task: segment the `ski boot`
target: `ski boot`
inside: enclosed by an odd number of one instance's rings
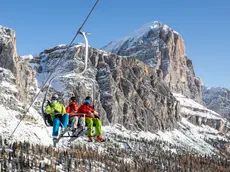
[[[104,138],[100,136],[96,136],[95,139],[95,141],[100,142],[104,142],[106,140]]]
[[[93,142],[93,138],[92,137],[88,137],[88,142]]]

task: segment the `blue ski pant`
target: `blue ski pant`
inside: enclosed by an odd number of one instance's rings
[[[53,131],[52,136],[58,136],[59,129],[60,123],[62,123],[61,127],[66,128],[67,128],[68,123],[69,119],[69,118],[68,114],[64,114],[62,117],[58,118],[57,117],[53,118]]]

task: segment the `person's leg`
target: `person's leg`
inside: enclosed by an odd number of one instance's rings
[[[84,131],[85,125],[84,127],[85,123],[84,121],[85,119],[86,118],[79,117],[78,120],[78,126],[77,133],[75,133],[79,136],[83,136],[84,135]]]
[[[101,136],[102,135],[102,131],[101,122],[99,118],[95,118],[94,117],[93,122],[95,126],[96,137],[97,136]]]
[[[72,128],[72,123],[74,118],[70,116],[69,117],[69,121],[68,126]]]
[[[64,114],[61,118],[61,121],[64,128],[68,128],[67,127],[69,121],[69,117],[68,114]]]
[[[73,129],[77,129],[78,127],[78,125],[79,117],[75,116],[74,119],[72,126]]]
[[[93,131],[92,133],[93,129],[93,119],[91,118],[86,118],[87,127],[88,133],[88,137],[92,137],[93,135]]]
[[[102,129],[101,122],[99,118],[94,118],[94,121],[96,133],[96,141],[102,142],[106,140],[102,137],[101,138],[102,133]]]
[[[58,134],[60,122],[59,118],[53,118],[53,131],[52,136],[58,136]]]
[[[79,128],[83,129],[85,124],[84,125],[84,121],[83,117],[79,117],[78,120],[78,128]]]
[[[81,117],[79,117],[75,116],[74,119],[72,127],[72,132],[74,136],[79,136],[77,137],[84,135],[83,121]]]
[[[69,120],[71,123],[71,130],[73,131],[77,129],[78,125],[78,117],[74,116],[70,117],[70,120]]]

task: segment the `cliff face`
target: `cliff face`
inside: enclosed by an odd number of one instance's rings
[[[165,25],[159,22],[152,22],[148,23],[132,33],[121,40],[112,42],[103,48],[107,51],[110,51],[119,55],[128,56],[133,57],[139,59],[148,65],[154,67],[162,72],[163,79],[169,87],[171,91],[175,92],[180,93],[193,99],[201,103],[202,101],[202,87],[201,80],[195,76],[195,74],[192,62],[186,55],[185,50],[185,45],[183,40],[181,36],[176,32],[172,29]]]
[[[131,130],[155,131],[160,130],[169,130],[177,127],[177,123],[180,119],[180,105],[173,96],[168,87],[163,83],[158,70],[147,66],[142,62],[136,59],[129,58],[125,59],[114,54],[110,54],[96,49],[90,48],[89,51],[89,57],[90,57],[88,70],[85,72],[84,76],[71,78],[63,78],[54,82],[54,89],[63,95],[63,101],[67,101],[68,97],[71,93],[77,95],[80,104],[86,95],[93,95],[92,83],[94,82],[96,87],[95,94],[95,104],[102,117],[104,124],[120,124]],[[72,76],[83,70],[84,65],[83,61],[85,51],[85,47],[80,45],[73,45],[67,54],[66,59],[63,59],[62,65],[57,67],[55,71],[55,75],[62,75],[71,71],[73,71]],[[58,47],[46,50],[36,59],[31,60],[32,66],[37,66],[38,76],[45,76],[48,71],[52,71],[58,58],[62,57],[62,51],[65,51],[65,46]],[[59,87],[56,86],[58,82]]]
[[[5,138],[9,139],[9,136],[14,136],[8,141],[10,142],[14,140],[22,141],[27,140],[37,144],[52,144],[51,140],[50,135],[47,131],[45,125],[41,116],[32,106],[27,113],[28,108],[28,104],[32,103],[29,99],[34,98],[34,94],[36,90],[36,79],[33,70],[23,58],[18,56],[16,51],[15,38],[15,34],[13,30],[4,27],[0,27],[0,113],[1,111],[0,120],[1,120],[0,127],[0,132]],[[20,123],[20,124],[15,131],[15,127]]]
[[[108,120],[113,123],[118,123],[122,124],[129,129],[135,130],[136,129],[147,131],[151,131],[171,129],[176,128],[176,123],[180,118],[180,108],[179,104],[173,96],[168,87],[162,82],[160,77],[158,77],[156,69],[148,67],[143,63],[138,60],[129,58],[127,60],[116,55],[104,56],[98,63],[97,68],[97,73],[96,77],[100,90],[102,94],[100,94],[102,106],[106,111]]]
[[[4,27],[0,26],[0,67],[10,70],[16,78],[15,82],[17,86],[18,92],[15,96],[20,100],[23,101],[27,101],[30,96],[29,94],[34,92],[34,88],[36,87],[36,80],[35,75],[31,67],[29,67],[27,62],[23,58],[18,56],[17,54],[16,47],[16,39],[15,32],[11,29]]]

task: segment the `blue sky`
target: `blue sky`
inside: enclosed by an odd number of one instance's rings
[[[89,20],[84,27],[84,31],[89,31],[93,33],[89,40],[90,45],[96,48],[100,48],[113,40],[118,40],[134,30],[151,21],[160,21],[168,25],[181,34],[185,42],[187,50],[187,56],[191,58],[195,67],[196,75],[200,77],[205,85],[212,86],[220,86],[230,88],[230,47],[229,43],[230,39],[230,9],[230,0],[194,0],[190,1],[180,0],[166,0],[162,1],[146,0],[100,0],[98,5]],[[95,1],[91,0],[48,1],[42,0],[36,1],[26,0],[14,1],[10,0],[6,1],[1,0],[0,4],[0,25],[10,27],[16,31],[17,41],[17,50],[19,55],[32,54],[37,54],[47,48],[60,44],[68,44],[71,40]],[[82,41],[79,36],[76,41]]]

